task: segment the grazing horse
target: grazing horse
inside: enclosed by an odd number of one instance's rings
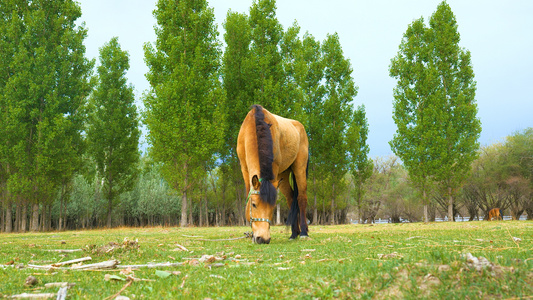
[[[492,221],[494,217],[497,220],[502,220],[502,217],[500,213],[500,209],[498,208],[494,208],[489,211],[488,221]]]
[[[259,105],[253,105],[251,110],[244,119],[239,132],[237,143],[237,152],[246,188],[247,200],[245,211],[246,219],[250,221],[253,233],[253,242],[260,244],[270,242],[270,227],[277,198],[277,189],[279,188],[286,198],[290,209],[287,224],[291,224],[292,230],[291,239],[308,236],[308,229],[306,221],[307,191],[308,145],[308,138],[304,128],[300,122],[284,118],[271,113]]]

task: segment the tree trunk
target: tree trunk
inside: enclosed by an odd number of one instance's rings
[[[181,205],[182,204],[181,210],[181,214],[180,227],[186,227],[187,225],[187,202],[188,204],[187,197],[187,191],[183,189]]]
[[[20,232],[21,217],[22,207],[22,202],[20,199],[16,199],[18,200],[15,204],[15,213],[13,223],[13,228],[14,232]]]
[[[13,226],[12,211],[12,204],[8,202],[6,206],[5,221],[5,232],[7,233],[11,233],[13,230]]]
[[[203,210],[202,206],[203,202],[204,201],[200,200],[198,212],[199,212],[199,227],[202,227],[203,225],[203,217],[202,219]]]
[[[192,226],[194,225],[193,210],[193,204],[192,197],[189,198],[188,211],[189,216],[188,219],[188,225]]]
[[[59,213],[58,230],[59,231],[60,231],[64,228],[62,228],[63,222],[63,193],[61,193],[60,198]]]
[[[424,223],[429,223],[428,205],[428,201],[427,194],[425,188],[423,188],[423,194],[424,212]]]
[[[206,195],[204,204],[206,220],[205,224],[206,222],[206,227],[209,227],[209,221],[208,204],[208,200]]]
[[[33,232],[37,232],[39,229],[39,204],[37,203],[33,203],[32,206],[32,211],[31,226],[30,230]]]
[[[313,218],[313,224],[316,225],[318,224],[318,214],[317,205],[316,188],[316,180],[315,176],[313,176],[313,180],[314,194],[314,201]],[[314,168],[313,166],[313,170],[314,172]]]
[[[0,202],[0,233],[4,231],[5,227],[4,210],[4,209],[7,205],[6,206],[3,198]],[[0,197],[4,198],[3,197],[3,195],[0,195]]]
[[[28,209],[27,208],[26,202],[25,200],[22,204],[21,209],[21,214],[20,230],[18,231],[22,232],[26,232],[27,230],[27,213]]]
[[[48,206],[48,222],[46,227],[46,231],[51,231],[52,225],[52,212],[51,214],[52,208],[52,204],[51,204],[49,205]]]
[[[184,168],[185,170],[184,187],[182,193],[182,199],[181,203],[182,205],[181,210],[181,214],[180,227],[186,227],[188,223],[187,222],[187,208],[188,201],[187,197],[188,177],[188,166],[185,162]]]
[[[111,228],[112,226],[112,203],[113,199],[110,197],[108,197],[108,203],[107,220],[107,228]]]
[[[333,191],[332,191],[331,208],[330,225],[335,225],[335,212],[334,214],[335,206],[335,184],[333,184],[332,187]]]
[[[448,187],[449,204],[448,205],[448,221],[452,222],[454,221],[453,204],[453,198],[452,194],[451,187]]]

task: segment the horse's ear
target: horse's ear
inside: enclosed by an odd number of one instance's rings
[[[260,181],[257,175],[254,175],[252,178],[252,185],[254,189],[255,190],[259,190],[261,185]]]

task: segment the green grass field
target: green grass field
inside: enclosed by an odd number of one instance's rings
[[[436,299],[495,299],[533,299],[533,222],[526,221],[495,222],[480,222],[321,226],[311,226],[309,239],[287,240],[291,230],[286,227],[272,227],[272,242],[268,245],[255,245],[248,239],[225,241],[203,241],[198,239],[225,239],[242,236],[249,227],[197,228],[122,228],[110,230],[73,231],[63,232],[12,234],[0,234],[0,298],[25,293],[57,293],[59,287],[45,287],[46,283],[67,282],[76,284],[68,290],[68,299],[103,299],[118,294],[134,299],[268,299],[272,298],[311,299],[351,298],[378,299]],[[88,256],[93,259],[82,264],[96,263],[115,259],[126,265],[170,262],[181,264],[173,267],[141,268],[82,271],[69,269],[72,264],[49,270],[28,268],[28,264],[47,265]],[[25,279],[31,275],[37,278],[36,285],[26,286]],[[73,253],[50,251],[59,249],[84,249]],[[466,258],[468,252],[474,257]]]

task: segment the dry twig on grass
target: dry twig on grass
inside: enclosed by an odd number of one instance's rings
[[[73,264],[86,261],[92,260],[92,258],[90,257],[82,257],[84,258],[75,259],[67,261],[55,263],[50,265],[50,266],[54,267],[58,267],[66,265]]]
[[[76,252],[83,251],[83,249],[45,249],[44,251],[52,252],[67,253],[71,253]]]
[[[56,300],[65,300],[67,296],[68,286],[65,286],[60,288],[57,294],[57,296]]]
[[[147,264],[127,265],[117,265],[114,267],[121,269],[123,269],[132,268],[132,269],[144,267],[148,268],[165,267],[172,267],[181,266],[185,264],[183,263],[173,263],[168,262],[164,263],[151,263]]]
[[[8,298],[21,299],[44,299],[55,298],[57,294],[53,293],[45,293],[33,294],[23,293],[21,294],[13,295]]]
[[[107,300],[114,299],[120,295],[124,290],[132,284],[133,280],[128,280],[128,282],[115,294],[111,296],[104,298],[104,300]]]

